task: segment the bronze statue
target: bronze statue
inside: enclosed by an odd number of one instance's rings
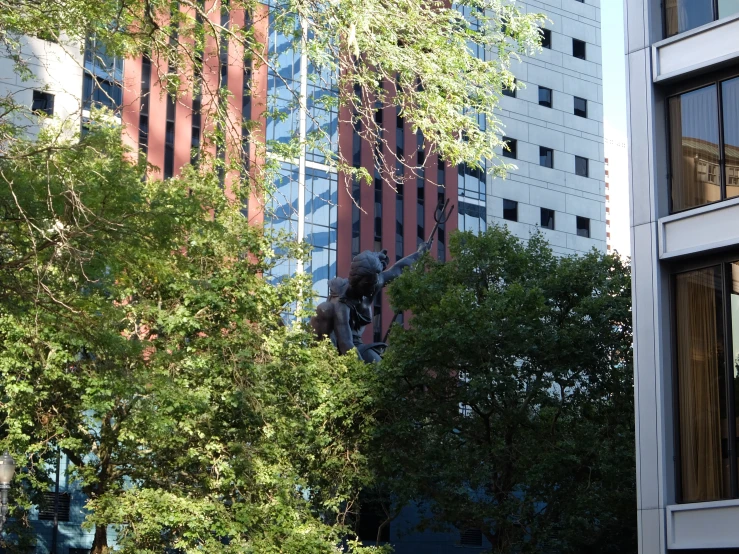
[[[338,277],[329,281],[329,299],[317,307],[315,316],[311,317],[311,324],[318,338],[330,337],[342,355],[356,347],[360,358],[369,363],[379,361],[387,345],[383,342],[362,343],[362,335],[365,327],[372,323],[375,299],[386,285],[401,275],[403,269],[410,266],[426,252],[430,250],[437,227],[447,221],[453,207],[446,213],[447,201],[435,214],[436,223],[427,241],[420,244],[416,252],[401,259],[388,269],[389,261],[386,249],[379,252],[365,251],[355,256],[352,262],[348,279]]]

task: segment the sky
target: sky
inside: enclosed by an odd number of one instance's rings
[[[625,55],[624,40],[624,13],[623,0],[601,0],[601,32],[603,79],[604,123],[605,153],[610,162],[607,168],[609,172],[609,197],[607,218],[610,222],[610,246],[624,256],[630,255],[630,235],[628,177],[628,151],[625,146],[627,135]]]
[[[625,59],[624,36],[624,13],[623,0],[601,0],[601,34],[604,101],[604,122],[606,138],[625,140],[627,135],[626,108]]]

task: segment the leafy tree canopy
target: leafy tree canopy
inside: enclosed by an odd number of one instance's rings
[[[393,491],[385,498],[397,507],[408,501],[420,502],[428,516],[422,526],[480,530],[497,552],[635,552],[635,493],[633,395],[629,269],[619,257],[594,252],[581,257],[556,257],[539,234],[524,243],[498,227],[480,236],[460,232],[451,239],[452,258],[445,265],[426,258],[426,271],[403,275],[390,289],[394,305],[413,314],[409,329],[394,328],[378,380],[386,386],[382,395],[381,428],[373,460],[380,479],[377,491]]]
[[[309,285],[303,275],[274,284],[263,277],[277,259],[270,238],[243,218],[239,204],[226,200],[216,176],[190,172],[167,182],[143,179],[145,167],[130,162],[116,127],[100,126],[78,142],[75,138],[63,148],[51,148],[42,134],[34,154],[0,160],[0,169],[9,185],[0,189],[2,257],[0,270],[0,396],[2,400],[2,442],[18,460],[15,516],[22,519],[38,491],[46,488],[57,447],[73,462],[73,478],[89,498],[87,526],[96,527],[94,554],[107,552],[106,525],[121,525],[118,541],[124,552],[162,552],[169,548],[182,552],[334,552],[347,533],[346,522],[357,491],[368,476],[364,457],[366,438],[373,425],[369,369],[352,357],[339,357],[329,343],[316,345],[302,327],[284,327],[282,318]],[[299,246],[290,255],[301,256]]]

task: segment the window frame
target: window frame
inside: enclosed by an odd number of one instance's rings
[[[541,27],[540,29],[542,33],[542,48],[552,49],[552,30]],[[545,45],[545,41],[546,43],[548,45]]]
[[[724,150],[725,145],[723,127],[724,117],[721,84],[726,81],[739,77],[739,68],[735,67],[729,68],[699,76],[682,82],[666,89],[663,103],[666,140],[665,144],[667,164],[667,181],[668,211],[669,215],[688,212],[695,209],[718,204],[730,199],[726,197],[726,178]],[[719,160],[721,199],[715,201],[676,211],[673,206],[672,189],[672,169],[671,128],[669,105],[670,99],[687,93],[696,91],[712,85],[716,85],[719,140]]]
[[[32,100],[31,111],[37,115],[44,114],[50,117],[54,115],[55,101],[55,94],[42,90],[34,89],[32,92]],[[34,107],[37,101],[43,99],[45,107],[39,108]]]
[[[573,114],[576,116],[588,119],[588,100],[584,98],[575,96],[573,96]],[[583,111],[585,115],[581,115],[577,113],[577,109],[576,104],[577,100],[580,100],[584,102],[585,107]]]
[[[517,97],[517,87],[512,89],[506,88],[508,87],[503,86],[501,90],[501,95],[503,96],[515,98]],[[514,79],[514,86],[517,82],[517,79]]]
[[[538,86],[538,104],[551,109],[553,105],[553,90],[550,88],[542,86]],[[543,91],[548,91],[549,101],[542,101],[541,95]]]
[[[503,198],[503,219],[506,221],[510,221],[517,222],[519,221],[518,214],[518,201]],[[506,217],[506,202],[509,202],[514,204],[515,214],[515,219],[510,219]]]
[[[591,218],[583,216],[576,216],[576,235],[583,238],[588,238],[588,239],[592,238],[591,223]],[[579,224],[580,220],[587,220],[587,236],[579,234]]]
[[[548,208],[540,207],[540,227],[544,229],[552,230],[556,230],[556,210]],[[543,218],[545,210],[551,213],[551,219],[552,225],[551,227],[543,225]]]
[[[661,4],[662,28],[662,35],[663,39],[671,38],[690,31],[699,27],[700,25],[681,32],[677,32],[672,35],[668,34],[667,25],[667,4],[663,1]],[[705,25],[739,14],[739,12],[722,17],[719,14],[719,0],[712,0],[712,20],[704,24]]]
[[[572,56],[578,59],[587,60],[587,42],[583,40],[572,37]],[[576,43],[581,43],[583,46],[583,56],[581,57],[575,54],[575,47]]]
[[[540,167],[544,167],[552,169],[554,169],[554,149],[540,145],[539,148],[540,152],[539,153],[539,159],[540,157],[539,163]],[[551,165],[545,165],[541,163],[542,154],[542,150],[546,150],[550,152],[551,152]]]
[[[578,176],[589,178],[589,159],[586,157],[575,155],[575,174]],[[585,162],[585,172],[586,173],[582,174],[578,172],[578,161],[581,160]]]
[[[504,135],[501,139],[503,143],[509,147],[510,151],[503,147],[502,152],[502,157],[513,159],[517,159],[517,139],[505,136]]]
[[[668,265],[667,270],[669,277],[667,291],[669,302],[669,330],[670,342],[668,350],[671,356],[670,365],[672,381],[670,389],[672,396],[671,406],[673,419],[672,435],[674,447],[673,451],[675,498],[676,504],[699,504],[713,501],[684,501],[682,486],[682,447],[680,438],[679,385],[677,318],[677,298],[676,275],[717,266],[721,267],[722,318],[724,323],[724,378],[727,382],[724,400],[727,404],[727,437],[731,436],[732,428],[735,438],[737,433],[736,416],[739,412],[735,402],[735,379],[731,370],[733,362],[733,347],[731,343],[732,329],[730,314],[731,291],[730,286],[730,274],[726,269],[732,262],[739,262],[739,253],[735,249],[729,252],[704,256],[697,259],[681,260]],[[739,438],[733,441],[727,440],[731,497],[723,501],[739,499]],[[736,410],[735,417],[731,418],[730,410]]]

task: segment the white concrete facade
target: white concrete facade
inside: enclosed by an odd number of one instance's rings
[[[31,76],[24,80],[16,69],[15,62],[6,56],[0,56],[0,97],[10,97],[15,104],[28,108],[32,107],[34,91],[45,92],[54,95],[54,106],[53,115],[58,121],[65,122],[78,130],[82,111],[83,78],[84,70],[83,48],[78,43],[65,43],[63,38],[59,43],[23,35],[19,40],[21,45],[20,55]],[[33,135],[37,130],[37,118],[18,114],[22,121],[17,121],[21,125],[28,125],[27,131]]]
[[[551,32],[551,46],[535,56],[522,58],[513,68],[517,81],[524,86],[516,91],[516,97],[502,96],[500,104],[500,117],[505,126],[505,135],[517,140],[517,159],[509,161],[517,166],[505,179],[490,179],[487,185],[487,215],[489,224],[507,225],[515,235],[525,239],[541,225],[541,208],[555,210],[554,230],[543,229],[544,235],[556,253],[565,255],[588,252],[593,248],[606,251],[606,222],[604,168],[604,142],[600,15],[600,0],[524,0],[516,3],[526,12],[545,14],[549,20],[543,27]],[[503,219],[504,199],[518,202],[518,222]],[[553,168],[540,166],[539,147],[551,148],[554,152]],[[590,237],[579,236],[576,227],[577,215],[590,220]],[[588,177],[577,175],[575,169],[575,155],[588,159]],[[587,100],[587,118],[574,115],[574,97]],[[586,45],[586,56],[583,60],[573,56],[573,39],[584,41]],[[551,108],[539,104],[539,87],[552,89]]]
[[[696,76],[706,76],[739,64],[737,33],[738,16],[726,17],[664,40],[662,8],[659,0],[625,0],[627,89],[630,166],[629,170],[632,259],[637,466],[637,501],[640,553],[651,554],[739,547],[739,499],[694,503],[680,503],[678,481],[679,450],[676,445],[676,409],[674,305],[671,279],[682,265],[707,263],[721,252],[739,257],[739,201],[725,200],[670,215],[670,170],[666,98],[682,86],[689,87]]]

